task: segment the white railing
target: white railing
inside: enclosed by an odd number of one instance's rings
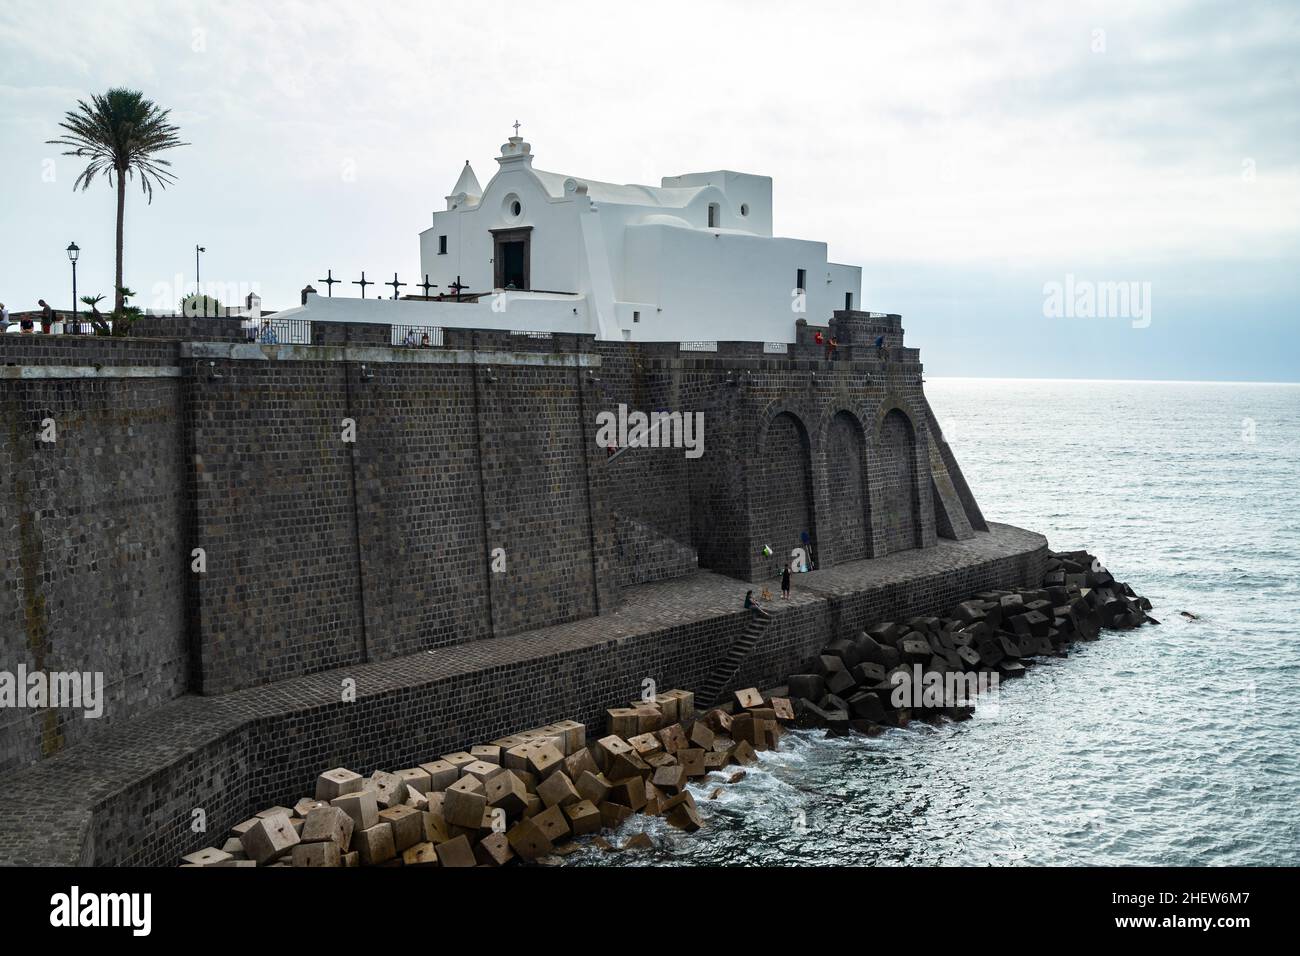
[[[764,342],[764,346],[763,350],[765,354],[788,354],[788,344],[783,342]]]
[[[684,341],[679,343],[679,351],[715,352],[719,349],[716,341]]]

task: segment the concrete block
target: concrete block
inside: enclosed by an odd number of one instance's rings
[[[510,845],[507,834],[503,832],[495,832],[483,838],[474,849],[475,857],[480,866],[504,866],[514,859],[515,855]]]
[[[659,708],[666,726],[679,722],[680,718],[679,711],[679,702],[676,696],[669,694],[659,694],[653,699]]]
[[[389,824],[392,829],[395,848],[398,854],[423,840],[423,820],[421,812],[409,806],[400,805],[379,811],[380,820]]]
[[[696,831],[701,828],[702,824],[694,799],[689,790],[685,790],[661,803],[661,813],[668,823],[677,828],[692,832]]]
[[[648,775],[651,771],[650,765],[643,761],[634,751],[630,751],[611,757],[605,770],[606,776],[612,779],[636,775]]]
[[[530,818],[532,823],[554,844],[569,836],[570,832],[569,822],[561,805],[553,805]]]
[[[342,866],[345,868],[356,868],[360,866],[360,854],[356,851],[352,851],[342,854]]]
[[[232,853],[213,847],[207,847],[181,857],[183,862],[199,866],[209,866],[235,859]]]
[[[460,827],[477,828],[481,823],[483,814],[487,806],[487,799],[482,790],[482,784],[478,783],[479,791],[461,787],[461,780],[444,792],[442,806],[442,816],[449,823]],[[462,780],[475,780],[471,777]]]
[[[731,754],[732,758],[738,763],[745,766],[751,765],[756,762],[757,758],[753,747],[748,741],[740,740],[737,743]]]
[[[422,821],[424,828],[424,840],[439,845],[453,838],[456,834],[441,814],[441,806],[437,810],[422,812]]]
[[[600,768],[588,747],[584,746],[575,751],[565,758],[564,771],[569,778],[574,781],[580,778],[583,772],[598,773]]]
[[[696,721],[691,728],[690,740],[693,747],[706,751],[711,750],[715,737],[714,732],[702,721]],[[743,692],[737,692],[738,700],[742,694],[749,694],[748,690]]]
[[[640,734],[640,716],[636,708],[626,707],[606,709],[606,727],[612,735],[623,739]]]
[[[398,770],[396,776],[406,784],[409,790],[415,790],[422,794],[426,793],[430,790],[431,778],[430,772],[419,767]]]
[[[516,818],[520,816],[527,805],[528,792],[522,780],[512,771],[504,770],[485,784],[485,796],[490,807],[502,809],[509,818]]]
[[[544,804],[535,792],[528,792],[525,797],[525,807],[523,811],[523,816],[529,818],[544,810]]]
[[[678,763],[674,765],[661,767],[656,770],[652,779],[653,785],[659,790],[674,794],[684,789],[688,778],[686,768]]]
[[[597,806],[588,800],[584,799],[564,807],[564,811],[569,820],[572,833],[576,836],[597,832],[601,827],[601,817]]]
[[[586,726],[580,722],[570,719],[557,721],[553,726],[563,735],[563,744],[562,751],[566,756],[574,754],[586,746]]]
[[[298,834],[292,825],[287,813],[282,812],[265,818],[259,818],[241,837],[241,844],[248,857],[263,866],[289,853],[300,841]]]
[[[606,801],[597,806],[601,816],[602,827],[610,829],[616,828],[633,815],[633,811],[624,805],[610,801]]]
[[[632,753],[633,749],[623,738],[616,734],[611,734],[597,740],[592,749],[593,756],[602,770],[607,770],[611,759],[615,756]]]
[[[695,711],[694,704],[694,695],[692,691],[677,689],[667,691],[666,695],[675,697],[678,702],[678,709],[677,720],[684,723],[694,718]]]
[[[588,771],[582,774],[575,785],[582,799],[587,800],[597,805],[606,800],[611,786],[609,779],[603,774],[593,774]]]
[[[381,808],[385,808],[401,805],[406,799],[407,787],[404,781],[397,775],[386,771],[375,771],[366,782],[365,789],[371,790],[375,793],[377,805]]]
[[[741,708],[748,708],[762,705],[763,699],[759,691],[753,687],[740,690],[734,691],[734,696],[738,704]]]
[[[675,753],[679,750],[689,746],[689,742],[683,727],[679,724],[673,724],[658,731],[658,735],[663,745],[665,752],[671,754]]]
[[[292,848],[291,859],[293,867],[314,868],[337,868],[342,866],[340,847],[332,841],[301,843]]]
[[[659,815],[659,808],[661,800],[666,796],[651,783],[645,780],[644,785],[646,804],[640,811],[647,815],[655,816]]]
[[[638,776],[612,780],[612,787],[607,800],[618,803],[628,807],[634,811],[640,811],[646,805],[645,788],[643,777]]]
[[[428,795],[408,786],[407,800],[403,806],[408,806],[420,811],[428,810]]]
[[[548,809],[557,805],[562,806],[577,802],[582,799],[569,777],[562,771],[556,771],[548,776],[538,787],[537,794]]]
[[[226,840],[221,849],[235,859],[245,859],[246,855],[243,849],[242,844],[237,837],[231,837]]]
[[[656,754],[663,752],[663,743],[655,733],[646,733],[630,738],[628,742],[639,756],[644,759]]]
[[[360,863],[365,866],[375,866],[396,858],[397,854],[392,827],[387,821],[381,821],[374,826],[356,831],[354,835],[354,845],[360,856]]]
[[[789,698],[783,697],[773,697],[770,701],[771,706],[777,720],[788,722],[792,722],[795,716],[792,702]]]
[[[507,836],[511,849],[522,859],[531,861],[552,852],[554,845],[532,818],[525,818],[517,823],[508,831]]]
[[[338,797],[331,801],[331,805],[343,810],[351,817],[354,823],[354,831],[367,829],[374,826],[378,823],[378,813],[379,809],[375,793],[370,790],[361,790]]]
[[[484,784],[493,777],[500,773],[507,772],[504,768],[497,764],[476,760],[460,768],[462,776],[470,776],[474,777]]]
[[[650,768],[650,773],[653,774],[654,770],[662,766],[676,764],[676,759],[675,755],[660,752],[649,757],[645,761]],[[718,738],[715,737],[715,743]]]
[[[305,797],[296,802],[292,812],[294,817],[305,819],[311,810],[328,805],[328,801],[320,800],[313,798]]]
[[[401,857],[404,866],[431,867],[438,865],[438,856],[434,843],[425,841],[417,843],[402,852]]]
[[[325,805],[310,812],[306,818],[300,838],[303,843],[333,842],[344,852],[349,850],[355,825],[353,817],[338,806]]]
[[[542,780],[563,766],[564,756],[554,745],[547,743],[531,751],[528,757],[528,770],[536,775],[538,780]]]
[[[704,776],[707,772],[704,761],[705,750],[698,748],[690,748],[679,752],[677,756],[679,765],[685,769],[688,777]]]
[[[503,764],[506,768],[516,772],[528,770],[528,757],[537,745],[529,741],[517,745],[505,751],[503,757]]]
[[[234,825],[231,829],[231,833],[235,838],[239,838],[251,828],[258,823],[259,818],[254,817]]]
[[[440,865],[445,868],[467,868],[476,866],[477,862],[472,846],[466,836],[461,835],[437,846],[437,852]]]
[[[364,780],[361,775],[342,767],[323,772],[317,779],[315,794],[316,800],[331,801],[340,796],[360,791],[364,785]]]
[[[730,733],[732,715],[722,708],[713,708],[705,713],[701,719],[715,734]]]
[[[425,792],[441,792],[459,779],[460,774],[457,766],[445,760],[438,760],[419,765],[419,769],[429,774],[430,782]]]
[[[813,700],[819,700],[826,692],[824,678],[818,674],[796,674],[789,677],[787,681],[788,691],[792,697]]]
[[[479,762],[492,764],[500,766],[502,762],[502,756],[503,752],[501,746],[487,744],[471,746],[470,754]]]
[[[729,745],[726,750],[710,752],[706,753],[704,758],[706,772],[715,770],[719,770],[725,767],[731,762],[730,751],[733,745]]]

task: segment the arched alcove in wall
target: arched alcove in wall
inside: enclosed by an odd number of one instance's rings
[[[824,531],[821,543],[827,558],[839,562],[863,559],[871,555],[871,538],[870,505],[866,479],[866,444],[863,428],[859,419],[848,411],[842,410],[833,415],[826,429],[825,446],[826,490]]]
[[[919,501],[916,473],[916,435],[911,422],[901,409],[893,408],[882,419],[879,428],[879,491],[874,501],[880,520],[880,528],[888,553],[920,547]]]
[[[803,536],[807,534],[814,548],[812,557],[815,562],[816,533],[815,529],[810,444],[807,429],[798,417],[787,411],[778,414],[768,423],[763,443],[763,482],[758,533],[774,551],[773,562],[778,566],[788,561],[792,550],[802,546]]]

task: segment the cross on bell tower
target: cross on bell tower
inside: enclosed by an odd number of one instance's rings
[[[327,271],[327,277],[322,279],[317,280],[327,285],[327,297],[332,298],[332,285],[344,281],[342,280],[337,280],[332,278],[332,269]]]
[[[513,125],[515,132],[515,136],[519,136],[519,131],[521,124],[517,119]]]

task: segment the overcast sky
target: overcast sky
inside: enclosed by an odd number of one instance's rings
[[[127,196],[126,280],[144,306],[168,306],[194,283],[194,244],[203,244],[203,279],[260,289],[268,309],[296,304],[300,287],[323,276],[416,279],[418,238],[468,158],[485,184],[516,118],[541,168],[602,180],[658,184],[660,176],[721,167],[773,176],[777,234],[828,241],[832,260],[862,265],[864,308],[900,313],[931,374],[1300,381],[1300,5],[1293,3],[734,3],[332,3],[6,0],[0,8],[0,299],[12,310],[71,303],[67,242],[80,245],[79,292],[112,293],[113,194],[105,181],[73,194],[79,163],[45,144],[76,100],[117,85],[136,88],[169,109],[191,146],[171,152],[178,181],[147,206],[138,190]],[[1075,281],[1150,283],[1150,320],[1044,316],[1044,284]]]

